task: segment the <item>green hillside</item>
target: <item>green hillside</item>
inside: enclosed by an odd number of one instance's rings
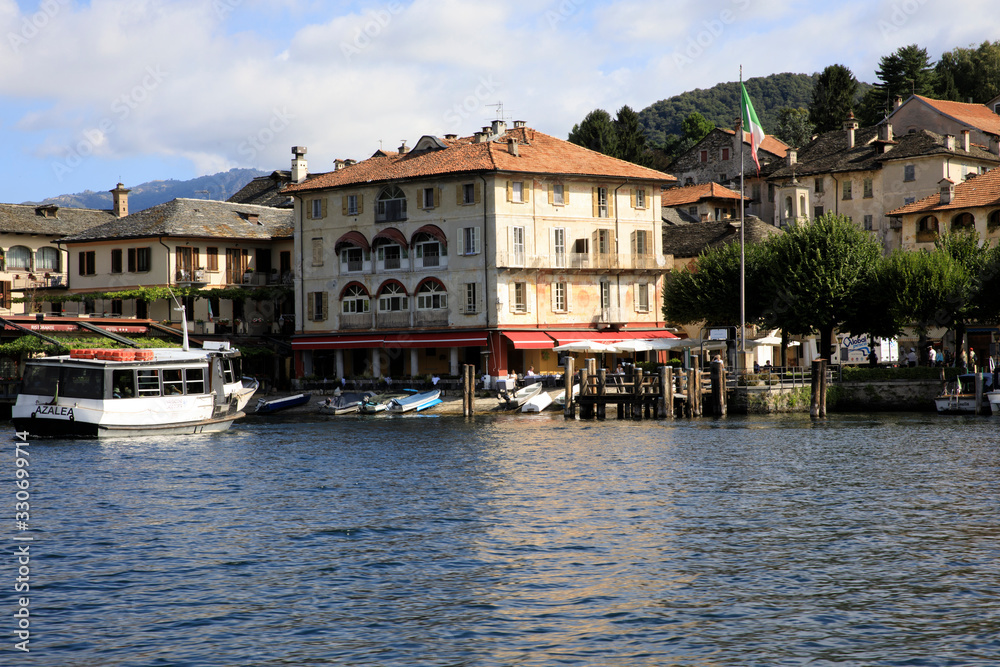
[[[738,81],[719,84],[709,89],[696,89],[655,103],[639,112],[639,119],[647,138],[656,145],[664,145],[669,135],[682,135],[681,123],[692,113],[697,112],[718,127],[733,128],[739,115],[740,93]],[[777,112],[783,107],[808,108],[812,98],[812,92],[818,73],[810,75],[804,74],[782,73],[763,77],[747,79],[745,84],[756,112],[766,132],[772,133],[777,123]]]

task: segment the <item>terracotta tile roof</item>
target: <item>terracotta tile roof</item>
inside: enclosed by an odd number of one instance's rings
[[[66,243],[122,238],[146,238],[154,236],[262,240],[292,238],[294,210],[210,200],[178,198],[92,228],[64,239]]]
[[[53,206],[10,204],[0,204],[0,232],[25,233],[42,235],[61,236],[80,233],[89,228],[97,226],[115,218],[110,210],[83,209]]]
[[[887,215],[896,216],[913,213],[974,208],[995,205],[1000,205],[1000,169],[996,168],[986,173],[969,179],[955,186],[955,191],[951,203],[941,205],[939,192],[923,198],[915,202],[890,211]]]
[[[620,178],[665,182],[675,182],[676,178],[667,174],[608,156],[528,128],[510,128],[496,140],[478,143],[471,137],[449,140],[439,140],[445,147],[398,154],[378,151],[370,158],[332,172],[316,175],[304,182],[288,186],[282,191],[288,194],[353,185],[453,174],[484,172],[503,172]],[[518,140],[517,156],[511,154],[508,144],[510,137]]]
[[[707,199],[727,199],[740,200],[740,194],[716,183],[710,183],[670,188],[661,192],[661,206],[666,207],[676,207],[695,203]]]
[[[765,134],[765,137],[761,144],[760,149],[773,154],[779,157],[784,158],[791,147],[772,135]],[[744,142],[747,147],[751,145],[749,133],[744,132]],[[735,130],[720,128],[725,133],[735,136]]]
[[[988,133],[1000,135],[1000,116],[993,112],[985,105],[931,99],[923,96],[915,95],[913,96],[941,113],[954,119]]]

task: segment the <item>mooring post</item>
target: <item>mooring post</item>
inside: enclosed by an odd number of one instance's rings
[[[596,405],[596,418],[603,421],[606,417],[606,392],[607,370],[603,368],[597,371],[597,394],[599,401]]]
[[[469,417],[471,413],[470,406],[470,395],[469,378],[470,376],[468,364],[463,364],[462,369],[462,404],[463,416]]]
[[[580,419],[589,419],[593,417],[593,413],[592,404],[583,400],[589,398],[590,394],[588,371],[587,364],[583,364],[580,369],[580,395],[581,399],[580,410]]]
[[[711,387],[713,403],[713,415],[723,417],[727,415],[726,397],[726,374],[724,365],[721,360],[713,360],[711,367]]]
[[[573,392],[574,380],[574,362],[573,358],[567,356],[564,363],[564,373],[565,395],[566,400],[564,406],[564,418],[569,419],[574,419],[576,415],[575,409],[576,397]]]
[[[975,376],[975,415],[980,415],[981,411],[983,396],[983,388],[984,384],[982,372],[977,372]]]
[[[632,389],[629,404],[630,402],[629,416],[633,419],[642,419],[642,386],[643,370],[639,367],[634,368]]]
[[[660,396],[658,410],[659,411],[658,418],[673,418],[673,388],[672,367],[663,365],[660,369]]]
[[[824,359],[821,359],[822,373],[821,371],[820,408],[820,416],[824,419],[827,415],[827,380],[828,360]]]
[[[814,359],[811,363],[811,401],[810,416],[818,419],[821,415],[820,407],[821,397],[821,388],[823,372],[823,364],[821,359]]]

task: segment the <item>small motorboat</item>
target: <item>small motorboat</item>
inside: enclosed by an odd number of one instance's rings
[[[302,405],[308,403],[312,395],[309,393],[301,393],[295,395],[267,400],[263,398],[259,399],[255,409],[255,413],[262,414],[271,413]]]
[[[976,414],[976,373],[966,373],[958,376],[950,383],[945,392],[935,398],[935,406],[939,414]],[[1000,414],[1000,396],[994,399],[991,395],[1000,393],[993,390],[993,374],[982,374],[982,393],[978,413],[983,414],[990,414],[995,399],[998,403],[998,409],[993,410],[992,414]]]
[[[542,382],[536,382],[521,389],[511,394],[506,391],[499,392],[498,396],[501,410],[516,410],[520,408],[529,400],[538,395],[542,389]]]
[[[387,406],[388,412],[399,414],[412,411],[421,411],[433,406],[441,403],[440,394],[440,390],[436,390],[427,391],[390,399]]]
[[[553,403],[560,408],[564,408],[566,403],[566,392],[567,391],[563,390],[553,399]],[[571,388],[571,392],[573,397],[579,396],[580,391],[580,384],[574,384]]]
[[[374,394],[367,397],[362,401],[359,410],[362,414],[378,414],[387,411],[390,401],[395,398],[401,398],[410,395],[405,393],[385,393],[383,394]],[[416,394],[416,389],[411,391]]]
[[[533,397],[528,399],[521,407],[521,412],[528,413],[537,413],[542,411],[552,404],[553,399],[549,393],[545,391],[541,391]]]
[[[350,393],[344,393],[326,398],[318,404],[318,409],[320,413],[326,414],[339,415],[359,412],[364,402],[374,395],[373,392],[367,392],[361,393],[354,392]]]

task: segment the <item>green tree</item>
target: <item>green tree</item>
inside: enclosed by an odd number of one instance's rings
[[[615,129],[610,114],[602,109],[597,109],[587,114],[582,122],[574,126],[569,134],[568,140],[573,143],[607,155],[614,155],[617,149]]]
[[[646,147],[646,140],[641,127],[638,114],[630,107],[626,105],[619,109],[613,122],[613,126],[615,131],[616,147],[615,157],[638,164],[646,164],[647,160]]]
[[[843,65],[835,64],[825,68],[816,80],[811,103],[809,109],[809,120],[815,127],[816,132],[825,132],[842,128],[842,124],[855,106],[859,84],[850,69]]]
[[[701,113],[693,112],[686,117],[682,125],[684,139],[692,145],[699,141],[715,128],[715,124],[705,119]]]
[[[953,329],[955,333],[956,359],[961,351],[966,349],[966,326],[968,322],[983,319],[988,319],[996,314],[989,309],[991,297],[987,292],[989,270],[994,264],[995,251],[991,251],[987,244],[980,244],[978,232],[954,232],[941,236],[935,243],[936,249],[951,258],[960,268],[963,274],[963,280],[939,305],[938,325]]]
[[[900,48],[891,54],[880,59],[880,66],[876,73],[878,81],[866,94],[859,113],[862,125],[876,125],[893,109],[894,99],[898,96],[905,100],[912,94],[934,96],[937,85],[937,76],[926,50],[914,44]]]
[[[810,115],[809,110],[802,108],[795,109],[786,107],[780,110],[778,114],[778,123],[775,136],[782,141],[791,146],[799,148],[809,143],[814,132],[813,126],[809,119]]]
[[[994,42],[985,41],[976,48],[956,48],[943,54],[934,68],[937,78],[937,96],[941,99],[966,102],[985,103],[1000,94],[1000,41]]]
[[[863,296],[873,285],[882,256],[881,244],[846,217],[828,214],[809,223],[790,227],[785,234],[772,238],[768,244],[768,265],[762,276],[763,290],[772,300],[764,318],[790,333],[805,335],[818,330],[821,356],[830,355],[834,330],[857,331],[871,326],[862,309],[864,302]]]

